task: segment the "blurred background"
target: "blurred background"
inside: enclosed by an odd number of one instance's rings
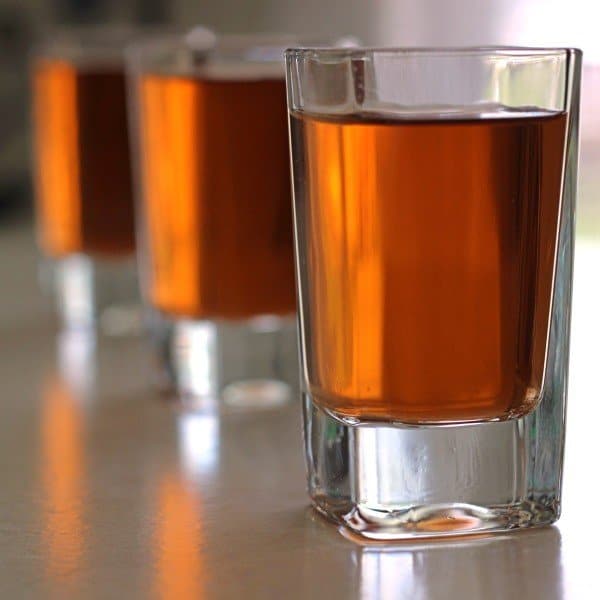
[[[596,107],[600,105],[600,39],[596,32],[600,7],[591,0],[218,0],[0,0],[0,220],[31,215],[31,188],[29,172],[29,108],[27,70],[28,48],[48,29],[61,25],[88,23],[123,23],[168,24],[183,27],[203,24],[222,32],[285,32],[322,36],[355,35],[368,45],[471,45],[486,44],[573,45],[583,48],[585,55],[582,131],[582,155],[578,231],[584,237],[600,237],[600,205],[596,200],[596,190],[600,190],[600,114]]]

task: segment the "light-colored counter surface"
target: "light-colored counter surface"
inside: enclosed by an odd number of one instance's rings
[[[83,337],[54,335],[47,307],[36,289],[36,259],[30,232],[24,227],[0,230],[0,598],[175,598],[348,599],[369,598],[422,600],[451,599],[519,599],[600,598],[596,546],[600,535],[598,467],[600,460],[600,342],[600,246],[581,242],[577,258],[571,379],[563,518],[556,527],[500,536],[457,541],[360,547],[306,508],[298,400],[282,408],[255,410],[223,408],[219,415],[183,412],[152,389],[152,357],[141,339],[102,339],[94,350]]]

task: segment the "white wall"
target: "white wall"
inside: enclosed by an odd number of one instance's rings
[[[321,35],[333,35],[356,34],[368,44],[425,45],[475,45],[498,44],[551,45],[574,45],[583,47],[589,58],[600,62],[600,35],[598,31],[600,4],[597,0],[195,0],[171,0],[170,4],[173,17],[179,23],[204,23],[225,31],[277,31]]]
[[[459,45],[512,44],[537,46],[546,45],[565,45],[582,47],[589,61],[600,62],[600,36],[598,32],[598,19],[600,15],[600,3],[596,0],[418,0],[413,2],[405,0],[375,0],[379,9],[376,14],[377,22],[375,27],[382,42],[421,45]]]
[[[173,17],[177,23],[200,23],[214,27],[223,32],[242,32],[240,31],[295,33],[320,36],[338,36],[350,33],[358,34],[369,43],[375,36],[378,19],[374,17],[379,0],[200,0],[196,2],[188,0],[172,0],[171,7]]]

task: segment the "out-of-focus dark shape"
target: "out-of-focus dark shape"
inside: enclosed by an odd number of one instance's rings
[[[27,88],[26,70],[27,62],[27,52],[31,39],[30,27],[24,15],[17,6],[5,7],[0,6],[0,116],[0,204],[0,221],[5,219],[27,203],[30,196],[30,187],[27,171],[27,142],[24,132],[27,128],[27,104],[23,101]]]
[[[155,24],[167,22],[169,15],[168,4],[167,0],[137,0],[136,15],[138,21],[142,24]]]
[[[104,0],[60,0],[59,9],[59,17],[69,22],[83,23],[92,22],[101,16],[102,5],[105,4]]]

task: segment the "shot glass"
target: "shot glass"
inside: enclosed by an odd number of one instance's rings
[[[110,332],[119,333],[135,316],[138,293],[134,255],[134,214],[128,129],[124,55],[125,45],[136,35],[132,30],[99,28],[68,29],[51,37],[33,52],[31,71],[33,104],[34,170],[38,242],[44,259],[42,273],[45,282],[54,295],[61,320],[65,328],[93,328],[102,321]]]
[[[495,48],[367,50],[289,49],[286,53],[296,246],[305,445],[310,496],[316,509],[359,535],[376,540],[466,534],[548,524],[559,518],[568,362],[581,53],[572,49]]]
[[[284,60],[283,53],[290,39],[274,37],[219,36],[200,26],[185,35],[169,36],[131,47],[128,56],[138,174],[141,283],[144,299],[151,312],[150,326],[162,367],[164,387],[193,402],[221,397],[229,403],[246,405],[280,403],[290,396],[290,382],[297,378],[296,306]]]

